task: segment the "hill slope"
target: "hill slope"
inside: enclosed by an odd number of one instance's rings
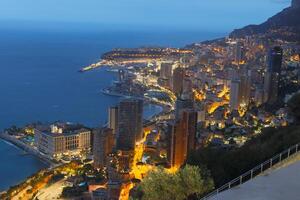
[[[265,22],[259,25],[250,25],[243,28],[234,30],[230,35],[232,37],[243,37],[249,35],[261,34],[265,34],[269,38],[280,39],[284,39],[290,41],[296,41],[300,42],[300,0],[293,0],[291,7],[285,9],[279,13],[274,16],[270,18]]]

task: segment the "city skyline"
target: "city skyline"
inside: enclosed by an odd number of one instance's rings
[[[300,159],[300,0],[239,1],[197,0],[180,1],[158,0],[148,1],[131,0],[103,2],[92,0],[87,3],[74,0],[36,2],[32,0],[18,4],[16,0],[4,1],[0,4],[1,41],[0,54],[2,68],[0,89],[4,95],[0,100],[5,127],[0,133],[0,177],[0,200],[24,199],[151,200],[184,200],[233,199],[228,196],[243,196],[239,200],[255,199],[259,198],[277,200],[298,198],[299,184],[290,179],[299,177]],[[174,34],[182,35],[182,46],[171,47],[166,40],[178,42]],[[290,172],[282,178],[273,176],[282,170]],[[1,4],[10,7],[1,14]],[[289,165],[296,167],[291,171]],[[248,184],[254,184],[246,190]],[[21,122],[22,117],[27,123]]]

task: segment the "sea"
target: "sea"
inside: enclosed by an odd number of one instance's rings
[[[111,84],[117,78],[117,74],[107,71],[107,68],[101,68],[83,73],[77,72],[80,68],[97,61],[103,53],[115,48],[120,48],[150,46],[181,47],[192,43],[224,36],[224,33],[211,33],[203,31],[187,30],[166,30],[162,31],[156,30],[106,30],[86,28],[82,30],[78,29],[74,30],[63,29],[65,30],[31,28],[27,29],[17,28],[0,28],[0,131],[13,125],[22,126],[31,122],[53,122],[58,120],[83,124],[90,127],[98,127],[107,122],[107,108],[118,103],[120,98],[101,94],[100,90]],[[0,191],[6,190],[11,186],[17,184],[39,170],[47,167],[47,165],[35,157],[25,153],[20,149],[0,139]],[[162,108],[156,105],[146,105],[144,109],[144,118],[149,117],[161,111]]]

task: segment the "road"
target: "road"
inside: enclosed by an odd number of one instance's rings
[[[46,187],[40,190],[36,196],[38,199],[47,200],[62,199],[60,196],[62,192],[63,188],[63,184],[65,180],[64,179],[62,180],[57,182],[53,184],[48,187]]]

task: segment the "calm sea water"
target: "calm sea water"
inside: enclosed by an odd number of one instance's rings
[[[108,86],[116,78],[116,74],[108,72],[104,68],[84,73],[77,72],[81,67],[97,61],[102,53],[116,47],[136,47],[148,45],[155,46],[173,46],[177,47],[194,42],[222,36],[222,34],[212,34],[197,32],[172,32],[154,33],[150,31],[146,32],[114,31],[91,31],[73,32],[14,30],[0,30],[0,130],[13,125],[20,126],[34,121],[51,122],[58,120],[74,122],[79,122],[91,127],[95,127],[107,122],[107,107],[118,103],[118,98],[104,95],[100,93],[101,88]],[[22,155],[22,151],[0,140],[0,191],[5,189],[12,185],[17,183],[38,170],[46,166],[34,157]],[[145,107],[145,115],[149,116],[159,111],[159,107],[150,105]]]

